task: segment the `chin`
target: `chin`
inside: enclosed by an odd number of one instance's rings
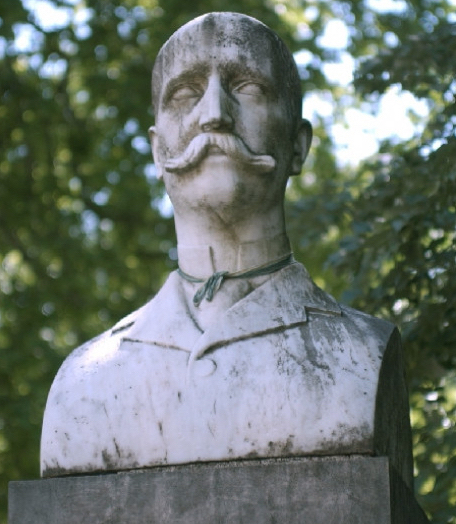
[[[204,209],[211,209],[220,214],[233,215],[233,213],[242,216],[246,210],[251,214],[252,208],[261,207],[271,200],[271,195],[267,195],[271,189],[271,174],[260,174],[253,172],[247,167],[240,166],[224,155],[219,154],[206,157],[197,167],[185,173],[178,175],[171,175],[175,178],[174,191],[168,191],[175,208],[180,207],[200,211]],[[177,198],[173,199],[172,192]]]

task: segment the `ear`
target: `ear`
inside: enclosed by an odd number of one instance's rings
[[[312,139],[312,127],[309,121],[304,118],[300,123],[294,143],[293,155],[292,164],[292,175],[297,175],[301,173],[302,167],[309,151]]]
[[[148,131],[151,146],[152,154],[156,169],[157,178],[160,180],[163,178],[163,173],[159,159],[158,148],[158,142],[157,137],[156,130],[155,126],[151,126]]]

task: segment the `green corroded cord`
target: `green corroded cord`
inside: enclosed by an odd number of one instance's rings
[[[225,271],[214,272],[208,279],[197,278],[187,274],[178,267],[177,271],[180,276],[191,283],[204,283],[197,291],[194,296],[193,301],[196,306],[200,305],[204,298],[209,301],[212,301],[214,295],[221,286],[225,279],[250,278],[271,274],[293,263],[294,261],[293,253],[290,253],[283,257],[265,265],[254,267],[244,271],[232,273]]]

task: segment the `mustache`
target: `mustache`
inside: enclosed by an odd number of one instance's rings
[[[193,138],[183,153],[176,157],[167,160],[164,165],[165,169],[170,172],[180,174],[196,167],[208,154],[212,147],[216,147],[227,156],[235,161],[250,167],[256,172],[261,173],[266,173],[270,172],[275,168],[276,162],[272,156],[268,155],[259,155],[252,152],[240,137],[226,133],[202,133]]]

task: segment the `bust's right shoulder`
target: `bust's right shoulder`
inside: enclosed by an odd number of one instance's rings
[[[74,349],[66,358],[62,364],[55,378],[54,382],[58,382],[61,377],[71,374],[75,376],[85,373],[96,367],[113,359],[122,340],[130,327],[134,325],[148,303],[124,317],[111,328],[103,332]]]

